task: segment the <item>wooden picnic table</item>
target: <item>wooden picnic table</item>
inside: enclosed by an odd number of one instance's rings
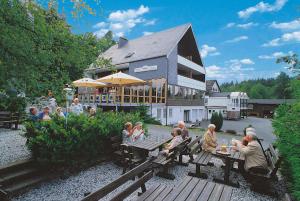
[[[230,201],[232,194],[232,187],[221,184],[216,183],[194,177],[186,176],[181,183],[172,188],[172,187],[161,184],[157,184],[155,185],[140,196],[137,200],[140,201],[162,201],[166,200],[171,201],[194,201],[198,200],[203,201]]]
[[[214,181],[224,184],[229,185],[235,187],[239,187],[239,183],[236,181],[231,181],[229,177],[230,177],[230,171],[234,162],[238,162],[239,166],[239,169],[244,167],[241,166],[244,164],[244,158],[241,154],[241,153],[230,148],[229,147],[229,151],[230,155],[221,154],[216,151],[212,153],[214,156],[220,158],[224,159],[225,163],[224,171],[224,175],[223,179],[219,178],[214,178]]]
[[[162,146],[166,143],[170,141],[173,137],[171,136],[167,138],[158,139],[150,138],[146,138],[145,140],[141,141],[134,142],[128,143],[128,146],[134,149],[141,151],[143,157],[145,158],[148,156],[149,152],[153,151],[157,149],[162,150]]]

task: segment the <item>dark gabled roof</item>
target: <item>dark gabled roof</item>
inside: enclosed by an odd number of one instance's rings
[[[229,96],[230,97],[231,92],[214,92],[216,93],[212,93],[211,92],[210,97],[228,97]]]
[[[249,98],[248,103],[253,104],[266,104],[277,105],[285,103],[292,103],[296,102],[296,99],[250,99]]]
[[[218,80],[206,80],[206,91],[209,92],[211,91],[214,84],[215,83],[217,83],[219,89],[220,89],[219,85],[217,81]]]
[[[98,57],[103,57],[107,59],[111,58],[114,65],[126,63],[136,61],[164,56],[166,56],[173,50],[184,35],[191,27],[191,24],[186,24],[179,26],[159,32],[154,33],[150,35],[145,36],[131,40],[128,40],[128,42],[120,48],[118,48],[118,44],[114,45]]]

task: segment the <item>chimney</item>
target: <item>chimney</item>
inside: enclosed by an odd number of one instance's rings
[[[127,39],[123,37],[119,37],[118,48],[120,48],[124,46],[128,43],[128,40]]]

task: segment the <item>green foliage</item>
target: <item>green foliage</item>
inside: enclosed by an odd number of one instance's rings
[[[26,101],[25,97],[20,96],[16,90],[10,89],[8,90],[0,90],[0,111],[2,111],[17,112],[21,114],[24,112],[26,105]]]
[[[0,88],[15,88],[25,93],[27,98],[38,97],[46,94],[47,90],[52,90],[58,102],[60,102],[63,96],[62,88],[65,84],[77,79],[82,78],[84,69],[90,64],[94,62],[99,54],[107,49],[115,43],[112,39],[112,34],[109,33],[101,39],[96,38],[92,33],[87,33],[83,35],[75,35],[71,33],[70,27],[60,15],[53,9],[46,10],[34,3],[34,1],[28,1],[25,5],[22,1],[14,0],[10,1],[4,0],[0,0],[0,28],[1,32],[0,37]]]
[[[240,82],[241,83],[236,83],[232,82],[228,83],[225,83],[220,86],[221,90],[224,92],[242,91],[247,93],[250,98],[255,99],[277,99],[275,98],[281,99],[285,99],[296,98],[293,96],[293,92],[291,88],[290,83],[295,78],[290,78],[286,73],[282,72],[275,78],[261,79],[252,79]]]
[[[212,113],[211,119],[210,121],[212,125],[213,123],[216,127],[215,130],[218,131],[220,131],[222,127],[223,123],[223,117],[221,113],[213,112],[215,113]]]
[[[31,150],[34,157],[41,161],[44,161],[52,163],[64,163],[69,164],[74,162],[79,159],[92,159],[101,155],[109,153],[111,150],[107,139],[112,136],[121,135],[121,132],[125,123],[129,121],[134,123],[141,120],[138,113],[124,113],[104,112],[106,113],[98,112],[94,118],[90,118],[84,114],[77,116],[70,114],[67,119],[68,121],[67,126],[65,119],[60,117],[54,116],[51,121],[39,122],[26,122],[25,127],[26,127],[25,134],[28,140],[27,146]]]
[[[298,58],[298,55],[296,54],[292,54],[294,55],[290,55],[278,58],[276,61],[276,63],[285,63],[289,65],[288,68],[288,69],[294,73],[299,74],[300,74],[300,62]]]
[[[290,190],[297,200],[300,200],[300,139],[300,102],[290,105],[281,105],[276,111],[275,118],[272,123],[276,134],[278,136],[277,145],[281,154],[283,158],[282,173],[287,177],[289,185],[288,186]]]
[[[148,106],[144,105],[139,105],[137,108],[137,112],[138,112],[142,120],[146,123],[150,124],[161,125],[161,122],[157,120],[149,115],[148,110],[149,109]]]

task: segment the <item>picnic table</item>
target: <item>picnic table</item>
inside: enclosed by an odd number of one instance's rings
[[[239,169],[242,168],[241,165],[244,164],[244,158],[241,154],[241,153],[230,148],[229,147],[228,152],[231,154],[225,155],[226,154],[221,154],[217,151],[215,151],[212,153],[215,157],[222,158],[225,162],[224,172],[224,176],[223,179],[219,178],[214,178],[214,182],[215,180],[216,182],[228,185],[235,187],[239,187],[239,183],[234,181],[231,181],[229,177],[230,177],[230,173],[232,166],[234,162],[238,162],[239,166]]]
[[[153,151],[157,149],[162,150],[163,145],[171,140],[172,140],[172,136],[165,138],[158,139],[160,138],[146,138],[145,140],[141,141],[134,142],[128,143],[128,146],[139,151],[141,156],[146,159],[148,156],[149,152]]]
[[[137,200],[140,201],[148,200],[151,201],[162,201],[166,200],[171,201],[194,201],[198,200],[203,201],[212,201],[210,200],[219,201],[230,201],[232,194],[232,187],[221,184],[216,183],[194,177],[186,176],[180,184],[173,188],[162,184],[157,184],[142,194]]]

